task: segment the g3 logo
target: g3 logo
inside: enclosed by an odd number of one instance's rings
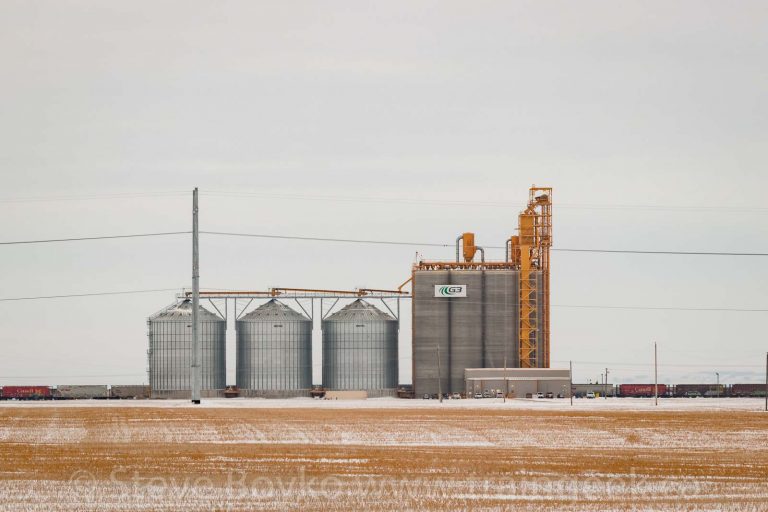
[[[466,297],[466,285],[435,285],[435,297]]]

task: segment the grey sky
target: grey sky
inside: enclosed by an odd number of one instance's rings
[[[581,248],[768,251],[768,205],[765,200],[768,127],[768,5],[764,2],[52,2],[4,0],[0,5],[0,173],[0,240],[10,240],[189,229],[189,196],[152,193],[202,189],[202,229],[450,243],[461,231],[475,230],[480,244],[500,245],[516,226],[516,216],[531,184],[554,186],[556,246]],[[648,380],[652,340],[659,341],[662,361],[704,366],[663,366],[662,381],[713,379],[717,369],[726,380],[758,380],[768,344],[764,332],[768,314],[553,309],[553,358],[556,366],[576,359],[576,379],[597,378],[605,361],[617,380]],[[140,382],[146,380],[146,317],[173,300],[171,293],[29,302],[0,302],[0,383]],[[768,308],[766,258],[675,257],[554,253],[553,304]],[[186,286],[191,278],[188,237],[0,247],[0,297]],[[396,286],[408,276],[417,248],[343,245],[203,237],[201,286],[215,288]],[[404,338],[400,378],[410,380],[410,363]],[[425,257],[450,258],[452,250],[423,248]],[[597,205],[656,205],[660,208],[588,208]],[[12,201],[8,200],[80,196],[80,200]],[[217,192],[249,192],[243,196],[213,195]],[[442,205],[439,201],[468,201],[466,205]],[[359,199],[317,200],[311,196]]]

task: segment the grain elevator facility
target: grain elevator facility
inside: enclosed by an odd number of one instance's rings
[[[465,370],[481,368],[549,368],[549,249],[551,245],[551,188],[534,188],[530,190],[529,206],[519,215],[519,233],[507,239],[505,261],[486,261],[484,248],[476,245],[474,234],[465,233],[456,240],[456,261],[421,261],[414,265],[412,277],[412,307],[413,385],[415,395],[465,392]]]
[[[267,290],[182,291],[178,301],[149,319],[149,371],[152,397],[183,398],[190,397],[192,349],[192,298],[207,300],[218,315],[199,307],[203,396],[283,397],[321,396],[326,392],[358,392],[367,397],[465,394],[479,382],[469,370],[485,375],[481,370],[532,369],[514,376],[517,382],[513,385],[515,392],[529,389],[521,381],[527,375],[542,380],[550,364],[550,250],[552,242],[552,189],[532,187],[526,208],[518,216],[517,233],[493,248],[505,248],[503,260],[486,258],[486,248],[476,242],[474,233],[465,232],[455,240],[455,257],[448,260],[421,260],[413,265],[410,278],[395,289],[358,288],[353,290],[273,287]],[[398,346],[401,300],[411,300],[412,387],[400,384]],[[234,316],[236,331],[236,386],[226,386],[225,353],[227,319]],[[317,301],[322,340],[322,383],[313,382],[312,341]],[[353,301],[333,313],[339,300]],[[253,301],[267,301],[246,314]],[[382,301],[380,310],[370,300]],[[403,290],[410,282],[412,291]],[[556,371],[550,378],[560,378]]]

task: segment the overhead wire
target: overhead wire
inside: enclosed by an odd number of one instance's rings
[[[715,308],[681,307],[625,306],[601,305],[575,305],[551,304],[552,308],[569,308],[611,310],[662,311],[720,312],[733,312],[766,313],[768,309],[752,308],[741,308],[719,307]],[[159,289],[116,291],[73,294],[60,294],[54,295],[0,298],[0,302],[34,300],[57,299],[116,295],[177,291],[181,288],[165,288]],[[514,302],[498,301],[486,301],[485,304],[496,305],[504,304],[514,307]],[[462,303],[467,305],[480,304],[480,302],[462,299]],[[208,288],[203,290],[228,292],[233,290],[212,289]],[[404,300],[409,300],[411,296],[399,297]],[[378,297],[372,296],[368,299],[375,299]]]
[[[731,252],[683,251],[667,251],[645,250],[624,250],[602,249],[585,249],[563,248],[551,248],[552,251],[559,252],[576,252],[599,253],[639,254],[666,255],[684,255],[707,256],[754,256],[761,257],[768,256],[768,253],[754,252]]]
[[[96,200],[107,199],[127,199],[151,197],[189,196],[189,191],[179,191],[132,192],[95,194],[77,194],[69,195],[47,196],[9,197],[0,197],[0,204],[5,203],[47,202],[74,201]]]
[[[697,368],[710,368],[714,367],[723,368],[742,368],[747,367],[764,368],[764,365],[746,364],[734,364],[708,363],[668,363],[660,361],[658,367],[669,367],[682,368],[686,367]],[[612,367],[618,368],[623,367],[654,367],[653,362],[645,363],[633,363],[597,361],[555,360],[553,363],[565,364],[571,362],[575,364],[586,365],[594,365],[611,368]]]
[[[244,237],[268,239],[289,240],[376,245],[453,248],[453,243],[416,242],[412,241],[382,240],[343,238],[273,234],[214,231],[201,230],[200,234],[219,236]],[[695,251],[647,250],[593,249],[571,248],[553,248],[552,252],[570,252],[632,254],[665,255],[718,256],[730,256],[767,257],[768,253],[758,252]],[[139,233],[120,235],[106,235],[78,237],[10,241],[0,242],[0,246],[52,243],[134,238],[172,236],[191,234],[191,231],[170,231],[168,232]],[[502,246],[484,245],[485,249],[506,249]]]
[[[29,240],[0,242],[0,245],[13,245],[36,244],[48,243],[67,242],[117,239],[169,236],[185,234],[191,234],[191,231],[173,231],[171,232],[143,233],[136,234],[95,236],[66,238]]]
[[[36,300],[53,299],[59,299],[87,297],[136,294],[160,292],[176,291],[180,288],[166,288],[162,289],[133,290],[125,291],[120,291],[100,292],[73,294],[67,294],[38,296],[16,297],[8,298],[0,298],[0,302]]]
[[[246,237],[270,239],[311,241],[381,245],[421,246],[430,247],[453,248],[455,244],[420,242],[412,242],[388,240],[377,240],[306,236],[253,233],[224,232],[220,231],[200,231],[200,234],[214,235],[219,236]],[[731,252],[717,251],[713,252],[703,251],[667,251],[633,250],[593,249],[551,248],[551,251],[572,252],[607,253],[640,254],[680,255],[715,256],[748,256],[767,257],[768,253],[756,252]],[[498,246],[482,245],[487,249],[505,249],[505,246]]]
[[[430,246],[435,247],[452,248],[454,244],[425,243],[385,240],[373,240],[321,237],[316,237],[211,231],[200,231],[201,234],[220,236],[249,237],[290,240],[389,245]],[[764,312],[768,310],[757,308],[724,308],[658,307],[598,305],[587,305],[553,304],[551,307],[593,309],[697,311]],[[122,235],[111,235],[18,241],[8,242],[0,242],[0,245],[31,244],[133,238],[171,236],[188,234],[192,231],[173,231],[169,232],[141,233]],[[768,256],[768,253],[759,253],[668,251],[604,250],[600,249],[564,249],[553,248],[552,251],[581,252],[596,252],[642,254],[687,255],[744,256]],[[90,294],[72,294],[26,297],[0,298],[0,301],[10,301],[33,300],[139,293],[148,293],[156,291],[169,291],[169,288],[160,290],[150,290],[107,292],[101,292]],[[501,249],[503,247],[491,246],[485,248]]]
[[[348,202],[360,203],[425,204],[443,206],[471,206],[518,209],[525,208],[527,204],[505,201],[473,200],[443,200],[405,197],[347,196],[315,194],[314,195],[283,193],[276,193],[245,191],[228,191],[202,190],[200,195],[214,197],[256,197],[270,199]],[[609,209],[632,210],[688,211],[697,212],[708,211],[719,212],[723,211],[745,213],[768,212],[768,208],[736,206],[654,205],[632,204],[592,204],[558,203],[557,207],[567,209]]]
[[[363,195],[345,196],[326,194],[302,194],[275,192],[264,192],[241,190],[236,191],[216,190],[201,190],[199,195],[213,197],[256,197],[268,199],[349,202],[359,203],[418,204],[452,207],[457,206],[470,206],[519,209],[525,208],[526,204],[506,201],[428,199],[423,198],[384,196],[367,196]],[[558,209],[613,210],[647,210],[689,212],[768,213],[768,208],[760,207],[721,205],[708,206],[692,205],[646,204],[600,204],[558,203]],[[125,199],[155,197],[187,196],[190,192],[186,190],[160,190],[93,194],[79,194],[44,196],[0,197],[0,204],[7,203],[78,201],[106,199]]]
[[[244,233],[212,231],[200,231],[200,234],[204,234],[221,236],[246,237],[273,239],[311,241],[345,243],[351,243],[377,245],[421,246],[453,248],[455,244],[435,243],[427,243],[385,240],[354,239],[346,238],[317,237],[305,236],[283,235]]]
[[[7,301],[43,300],[46,299],[59,299],[102,296],[136,294],[162,292],[177,291],[183,290],[180,286],[175,288],[152,289],[120,291],[96,292],[71,294],[63,294],[40,296],[14,297],[8,298],[0,298],[0,302]],[[225,291],[221,288],[201,288],[201,291]]]
[[[676,311],[688,311],[711,312],[768,312],[768,309],[736,308],[721,308],[685,307],[665,307],[643,306],[624,306],[602,305],[573,305],[551,304],[551,307],[562,308],[595,309],[599,309],[606,310],[610,309],[623,310]]]

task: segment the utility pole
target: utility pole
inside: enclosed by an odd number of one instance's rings
[[[192,353],[191,376],[191,400],[193,404],[200,404],[201,394],[201,364],[202,354],[199,336],[199,238],[198,215],[198,190],[196,186],[193,192],[193,247],[192,254],[193,258],[192,279],[193,292],[192,309]]]
[[[654,389],[655,405],[658,406],[658,368],[657,361],[658,363],[657,354],[657,344],[658,343],[654,342]]]
[[[609,371],[608,368],[605,368],[605,376],[604,395],[604,399],[607,400],[608,380],[608,375]]]
[[[509,383],[507,375],[507,356],[509,343],[509,339],[505,337],[504,350],[504,379],[505,389],[504,394],[503,403],[506,403],[506,399],[509,392]],[[508,311],[508,297],[509,293],[508,279],[508,275],[505,275],[505,286],[504,303],[505,311]],[[505,321],[507,317],[505,314]]]
[[[716,372],[716,395],[718,399],[720,396],[719,377],[719,372]]]
[[[508,388],[507,369],[507,364],[506,349],[505,347],[504,366],[504,376],[505,390],[503,399],[503,403],[505,403],[508,392]]]
[[[438,397],[441,404],[442,402],[442,396],[441,375],[440,352],[440,345],[438,341],[437,346],[437,357],[438,379]]]
[[[572,361],[573,360],[569,361],[569,392],[570,404],[572,407],[573,403],[573,383],[572,374],[573,366]]]

